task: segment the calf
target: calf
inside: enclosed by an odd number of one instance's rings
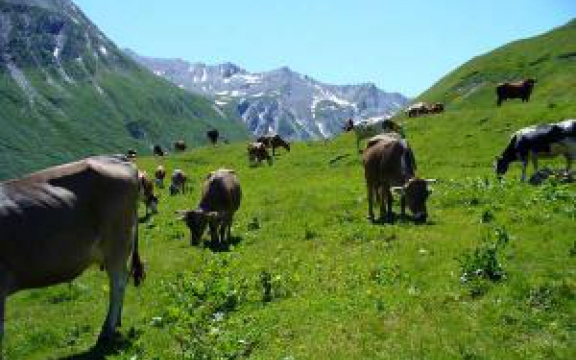
[[[500,106],[504,100],[518,98],[522,99],[523,102],[528,102],[530,98],[532,90],[536,82],[536,79],[526,79],[521,81],[501,83],[497,85],[496,89],[497,99],[497,105]]]
[[[203,185],[201,199],[195,210],[182,210],[177,212],[190,230],[191,236],[190,241],[192,245],[198,244],[207,226],[209,227],[211,236],[212,243],[222,245],[230,241],[231,235],[231,226],[235,212],[239,209],[242,195],[240,185],[234,170],[220,169],[209,174],[206,178]]]
[[[109,281],[109,309],[98,340],[111,340],[120,325],[125,288],[130,273],[138,286],[144,277],[144,272],[138,251],[138,210],[139,182],[137,168],[124,156],[99,156],[47,169],[22,178],[0,183],[0,350],[1,354],[5,305],[6,298],[21,290],[39,288],[72,281],[92,264],[99,264],[107,273]],[[131,258],[131,271],[127,268]]]
[[[154,176],[155,174],[155,182],[157,187],[163,189],[164,187],[164,180],[166,176],[166,172],[163,166],[161,165],[159,165],[155,171]]]
[[[538,172],[538,159],[563,155],[566,160],[566,174],[570,173],[573,159],[576,159],[576,120],[570,119],[557,123],[547,124],[528,127],[516,131],[512,136],[507,146],[500,156],[496,158],[495,170],[498,177],[502,177],[508,170],[510,163],[520,160],[522,163],[522,181],[526,181],[526,172],[529,159],[531,159],[534,167],[534,172]]]
[[[139,177],[140,195],[142,201],[146,207],[146,216],[158,213],[157,208],[159,200],[157,196],[154,193],[154,183],[150,179],[145,171],[139,171],[138,176]]]
[[[380,219],[384,219],[389,222],[393,220],[392,205],[392,191],[400,193],[400,202],[401,218],[405,218],[405,209],[407,205],[410,210],[416,222],[425,222],[427,218],[426,200],[431,192],[427,184],[436,181],[417,178],[415,173],[416,169],[416,162],[412,151],[406,141],[396,136],[381,135],[369,140],[369,144],[364,152],[363,157],[364,170],[368,196],[368,218],[374,223],[373,201],[377,200],[380,204]]]
[[[216,145],[218,141],[219,135],[219,134],[218,130],[214,129],[208,130],[206,134],[208,139],[212,145]]]
[[[153,148],[153,154],[156,156],[165,156],[166,154],[166,153],[163,148],[159,145],[154,145]]]
[[[179,140],[174,143],[174,150],[180,152],[185,151],[187,147],[187,146],[184,140]]]
[[[269,153],[266,147],[263,143],[259,142],[255,142],[253,143],[249,143],[247,147],[247,151],[248,155],[249,163],[254,164],[259,164],[265,160],[268,162],[268,165],[272,165],[272,158]]]
[[[187,176],[183,171],[179,169],[175,169],[173,172],[171,179],[170,192],[171,195],[175,195],[179,193],[183,193],[182,194],[186,193],[187,187],[186,188],[187,182]]]

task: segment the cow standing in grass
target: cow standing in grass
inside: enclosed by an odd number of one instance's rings
[[[174,150],[178,152],[182,152],[186,150],[187,146],[184,140],[179,140],[174,143]]]
[[[538,158],[548,158],[561,155],[565,157],[566,161],[566,173],[569,174],[571,170],[572,162],[576,157],[576,120],[570,119],[557,123],[547,124],[528,127],[519,130],[514,133],[510,139],[508,145],[502,153],[496,160],[495,168],[497,176],[502,177],[508,170],[510,163],[517,161],[522,161],[522,181],[526,181],[526,176],[528,161],[532,160],[535,174],[538,170]]]
[[[209,174],[206,178],[203,185],[201,199],[196,209],[178,211],[180,219],[184,221],[190,230],[191,236],[191,245],[195,245],[199,243],[203,234],[208,226],[210,230],[211,238],[213,244],[222,246],[228,243],[231,237],[231,226],[235,212],[239,209],[242,195],[240,184],[234,171],[226,169],[220,169]]]
[[[220,135],[218,130],[214,129],[210,129],[212,130],[207,131],[206,135],[210,143],[215,146],[217,143]]]
[[[248,155],[249,163],[255,165],[259,164],[263,161],[267,161],[268,165],[272,165],[273,160],[264,144],[260,142],[255,142],[253,143],[249,143],[247,147],[247,151]]]
[[[72,281],[92,264],[98,264],[107,272],[109,280],[109,306],[107,315],[100,334],[100,342],[112,339],[116,330],[120,326],[125,287],[129,276],[128,261],[131,257],[132,272],[136,286],[143,280],[144,272],[138,251],[138,211],[139,181],[137,168],[124,156],[100,156],[50,168],[19,179],[0,183],[0,355],[2,343],[5,301],[7,297],[21,290],[39,288]]]
[[[268,135],[262,136],[257,138],[256,142],[263,143],[267,148],[271,148],[272,150],[272,156],[275,156],[276,148],[280,148],[280,147],[284,148],[287,152],[290,152],[290,144],[286,141],[276,134],[277,135]]]
[[[427,218],[426,202],[430,192],[428,184],[435,181],[416,178],[416,162],[412,151],[407,142],[397,136],[380,135],[371,139],[363,155],[363,160],[368,198],[368,216],[371,222],[375,221],[373,206],[374,200],[380,204],[380,218],[388,222],[393,220],[392,204],[393,198],[392,192],[398,192],[400,196],[400,203],[401,217],[404,218],[406,205],[410,210],[416,222],[425,222]]]
[[[169,187],[171,195],[175,195],[179,193],[183,193],[182,194],[186,193],[187,189],[187,182],[188,178],[186,174],[180,169],[175,169],[172,174],[170,187]]]
[[[164,187],[164,180],[166,176],[166,172],[163,166],[161,165],[159,165],[156,169],[154,174],[155,176],[155,182],[157,187],[163,189]]]
[[[138,178],[139,176],[140,189],[141,201],[145,204],[146,210],[146,216],[158,213],[157,208],[159,200],[157,196],[154,193],[154,183],[150,179],[145,171],[139,171]]]
[[[496,88],[497,100],[497,105],[500,106],[504,100],[511,99],[520,98],[524,102],[528,102],[530,98],[532,92],[536,81],[535,79],[527,79],[522,81],[512,82],[507,82],[498,84]]]

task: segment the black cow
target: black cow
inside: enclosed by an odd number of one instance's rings
[[[166,153],[160,145],[154,145],[153,148],[153,154],[156,156],[162,156],[166,155]]]
[[[219,134],[218,130],[214,129],[208,130],[206,134],[209,140],[212,145],[216,145],[218,141],[219,135]]]
[[[508,169],[510,163],[519,160],[522,162],[522,180],[526,181],[526,170],[529,157],[532,160],[535,172],[538,172],[538,157],[551,157],[562,155],[567,159],[566,172],[570,173],[572,162],[576,157],[576,120],[570,119],[558,123],[538,125],[525,128],[519,130],[513,134],[508,145],[496,162],[495,167],[496,172],[499,177],[503,176]]]
[[[536,79],[525,79],[525,80],[514,82],[507,82],[498,84],[496,88],[497,100],[497,105],[500,106],[504,100],[509,99],[520,98],[524,102],[528,102],[530,98]]]

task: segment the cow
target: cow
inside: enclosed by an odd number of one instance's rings
[[[166,172],[163,166],[161,165],[159,165],[156,169],[154,174],[155,178],[155,183],[158,188],[163,189],[164,187],[164,180],[166,176]]]
[[[428,106],[428,113],[433,114],[438,114],[444,112],[444,105],[441,103],[435,103]]]
[[[146,214],[147,218],[150,214],[155,214],[158,212],[157,209],[159,199],[154,193],[154,183],[150,179],[145,171],[139,171],[138,174],[140,189],[140,196],[142,201],[146,207]]]
[[[155,156],[159,156],[161,157],[166,155],[166,153],[163,148],[159,145],[154,145],[153,148],[153,153]]]
[[[265,160],[268,162],[268,165],[272,165],[273,160],[268,151],[266,146],[260,142],[254,142],[247,145],[247,150],[249,162],[251,164],[259,164]]]
[[[272,156],[276,156],[275,155],[276,148],[282,147],[283,148],[288,152],[290,152],[290,144],[279,136],[280,135],[276,134],[274,135],[267,135],[261,136],[256,139],[256,142],[259,142],[264,144],[267,148],[271,148],[272,150]]]
[[[130,273],[137,287],[143,280],[145,274],[138,250],[138,206],[139,188],[138,171],[125,155],[92,157],[43,170],[21,178],[0,183],[0,355],[1,351],[6,298],[22,290],[40,288],[71,281],[77,277],[92,264],[99,264],[107,273],[109,280],[109,303],[108,312],[100,333],[99,342],[105,342],[113,339],[116,329],[120,326],[125,287]]]
[[[137,151],[133,149],[128,149],[127,153],[127,157],[130,159],[135,159],[137,156]]]
[[[356,137],[357,150],[361,154],[360,144],[362,140],[371,138],[379,134],[386,133],[393,133],[403,134],[403,130],[401,126],[388,118],[383,118],[373,122],[363,121],[355,125],[354,130]]]
[[[212,145],[216,145],[218,141],[219,135],[219,134],[218,130],[214,129],[212,129],[206,132],[206,134],[208,139]]]
[[[342,128],[342,131],[347,132],[349,132],[353,130],[355,125],[352,118],[349,118],[345,123]]]
[[[178,152],[181,152],[186,150],[187,146],[184,140],[179,140],[174,143],[174,150]]]
[[[172,174],[170,187],[169,187],[171,195],[175,195],[179,193],[183,193],[182,194],[186,193],[187,187],[187,175],[180,169],[175,169]]]
[[[424,102],[419,102],[410,106],[406,109],[406,113],[408,117],[415,117],[429,113],[430,108],[429,104],[428,104]]]
[[[393,197],[392,192],[400,193],[400,203],[401,219],[405,218],[405,209],[407,205],[416,223],[426,222],[427,214],[426,202],[430,194],[429,184],[436,181],[429,179],[423,179],[416,177],[416,163],[414,155],[407,142],[399,137],[383,134],[370,139],[363,155],[363,162],[368,198],[368,217],[371,222],[375,222],[373,204],[375,200],[380,202],[380,219],[389,222],[393,221],[392,205]]]
[[[566,160],[566,173],[569,174],[571,170],[572,162],[576,157],[576,119],[569,119],[556,123],[539,125],[523,128],[515,132],[511,137],[507,146],[499,157],[496,158],[495,169],[497,176],[500,178],[506,173],[511,163],[518,160],[522,162],[522,173],[521,180],[526,182],[526,173],[528,162],[531,158],[534,168],[534,172],[538,172],[538,159],[563,155]]]
[[[520,98],[524,102],[528,102],[530,98],[533,88],[537,81],[534,79],[526,79],[521,81],[511,82],[507,82],[498,84],[496,88],[497,100],[497,105],[500,106],[504,100],[511,99]]]
[[[234,170],[220,169],[209,174],[205,179],[202,190],[201,199],[195,210],[181,210],[177,212],[179,218],[185,222],[190,231],[191,236],[190,241],[191,245],[198,245],[207,226],[210,230],[212,244],[217,245],[223,245],[229,242],[231,238],[231,226],[235,212],[239,209],[242,195],[239,181]]]

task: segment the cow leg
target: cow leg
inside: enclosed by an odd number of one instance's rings
[[[210,222],[209,226],[210,230],[211,237],[211,241],[213,245],[219,243],[218,234],[218,224],[214,222]]]
[[[392,208],[393,198],[390,189],[387,189],[382,195],[382,202],[383,204],[385,200],[386,202],[386,221],[390,223],[394,222],[393,221],[393,213]]]
[[[405,212],[406,206],[406,201],[405,196],[403,193],[400,197],[400,218],[401,220],[405,220],[406,216]]]
[[[108,270],[109,282],[109,307],[107,316],[102,328],[102,330],[99,338],[99,342],[104,341],[104,342],[109,341],[113,338],[116,328],[120,326],[121,321],[120,321],[122,309],[124,294],[128,276],[128,272],[125,263],[122,269]]]
[[[0,360],[3,359],[3,346],[2,346],[4,334],[4,326],[5,304],[6,296],[4,293],[4,289],[0,289]]]
[[[523,157],[521,158],[522,166],[522,172],[521,179],[523,182],[526,181],[526,176],[528,160],[527,157]]]
[[[572,160],[573,160],[570,154],[566,154],[565,156],[566,162],[566,171],[565,169],[566,176],[569,176],[571,171],[572,165]]]
[[[374,193],[373,188],[371,185],[367,185],[368,208],[368,217],[371,222],[374,222],[373,203]]]

